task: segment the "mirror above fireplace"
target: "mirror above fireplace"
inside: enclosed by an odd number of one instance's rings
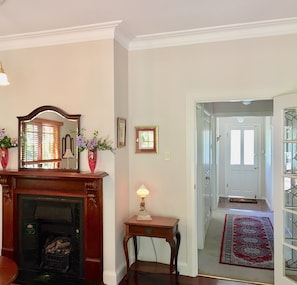
[[[42,106],[37,108],[27,115],[25,116],[18,116],[19,138],[19,162],[18,166],[19,170],[52,170],[74,172],[79,172],[79,154],[75,139],[76,134],[80,129],[80,115],[72,115],[55,106]]]

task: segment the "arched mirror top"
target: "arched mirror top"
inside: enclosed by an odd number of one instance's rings
[[[19,128],[19,170],[49,170],[66,171],[79,172],[79,154],[76,142],[75,134],[79,132],[80,128],[80,114],[73,115],[68,113],[57,107],[46,105],[37,108],[25,116],[18,116]]]

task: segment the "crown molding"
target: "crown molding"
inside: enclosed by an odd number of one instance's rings
[[[27,48],[47,46],[72,43],[99,40],[114,39],[128,50],[134,50],[149,49],[176,46],[234,40],[284,35],[293,34],[297,34],[297,17],[291,18],[240,24],[188,30],[139,36],[135,37],[129,33],[127,28],[122,21],[116,21],[90,25],[43,31],[23,34],[19,34],[0,37],[0,51]]]
[[[289,18],[268,21],[254,22],[241,24],[221,26],[206,28],[188,30],[166,33],[139,36],[130,42],[129,50],[135,50],[148,49],[195,44],[244,39],[284,35],[291,34],[297,34],[297,17],[293,18]]]
[[[23,34],[19,34],[0,37],[0,51],[27,48],[37,47],[48,46],[71,43],[90,41],[98,40],[111,39],[115,39],[115,31],[122,21],[113,21],[104,23],[81,26],[59,29],[42,31]],[[121,38],[124,44],[123,36]]]

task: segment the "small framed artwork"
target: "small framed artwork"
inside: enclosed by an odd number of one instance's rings
[[[158,151],[158,127],[156,126],[142,126],[138,127],[135,127],[135,152],[138,153],[157,153]]]
[[[117,147],[120,148],[125,147],[126,145],[126,119],[122,118],[118,118],[117,121]]]

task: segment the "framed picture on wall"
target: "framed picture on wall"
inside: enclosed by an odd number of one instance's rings
[[[138,153],[157,153],[158,151],[158,127],[156,126],[142,126],[138,127],[135,127],[135,152]]]
[[[117,147],[120,148],[125,147],[126,145],[126,119],[122,118],[118,118],[117,121]]]

